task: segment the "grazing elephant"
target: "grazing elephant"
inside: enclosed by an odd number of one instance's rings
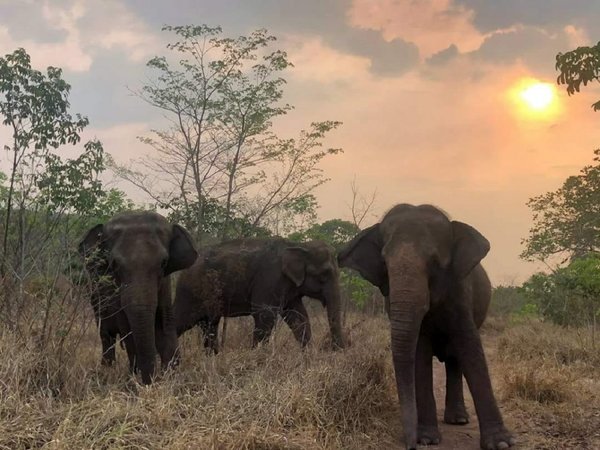
[[[432,380],[432,355],[446,363],[446,406],[444,420],[449,423],[464,424],[469,421],[463,399],[462,382],[463,372],[473,397],[480,426],[480,443],[482,449],[505,449],[516,443],[505,427],[493,393],[487,366],[478,330],[486,315],[491,295],[490,281],[480,262],[489,250],[489,242],[474,228],[462,222],[450,221],[445,214],[433,206],[400,204],[391,209],[381,222],[362,231],[338,254],[339,266],[354,268],[366,279],[378,287],[389,303],[388,313],[391,324],[392,350],[397,389],[401,405],[406,448],[414,450],[418,444],[436,444],[440,442]]]
[[[279,313],[290,328],[298,342],[305,347],[311,338],[310,322],[302,300],[303,295],[320,300],[327,310],[329,325],[334,347],[344,348],[340,316],[340,291],[338,282],[339,272],[334,252],[324,242],[295,243],[277,238],[273,239],[244,239],[230,241],[207,248],[192,267],[182,272],[178,280],[174,309],[178,336],[199,323],[204,333],[204,346],[217,354],[218,348],[217,332],[220,318],[252,315],[255,323],[253,338],[254,345],[269,337]]]
[[[150,384],[153,376],[156,353],[160,355],[164,368],[176,357],[177,341],[171,301],[170,273],[191,266],[198,255],[190,237],[185,229],[178,225],[172,225],[162,216],[153,212],[126,212],[115,216],[105,224],[100,224],[90,229],[79,246],[79,252],[86,258],[86,267],[92,278],[92,291],[91,300],[100,330],[103,350],[102,360],[105,365],[114,362],[114,345],[118,334],[124,341],[131,371],[139,370],[144,384]]]

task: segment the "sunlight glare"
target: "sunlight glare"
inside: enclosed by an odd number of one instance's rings
[[[547,83],[538,82],[524,89],[521,93],[521,97],[526,104],[531,108],[535,110],[544,110],[551,104],[554,98],[554,93],[553,86]]]
[[[507,91],[508,97],[512,100],[512,104],[511,108],[518,119],[528,121],[541,121],[554,120],[561,111],[561,107],[555,86],[553,84],[529,77],[525,77],[517,80]]]

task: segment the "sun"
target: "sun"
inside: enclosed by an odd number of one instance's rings
[[[536,111],[543,111],[550,107],[555,97],[554,86],[548,83],[539,82],[535,82],[521,91],[520,96],[523,102],[530,108]]]
[[[559,100],[556,88],[553,84],[537,79],[529,77],[524,77],[517,80],[505,91],[511,101],[511,106],[510,108],[518,119],[526,122],[535,121],[535,122],[553,120],[560,114],[562,109]]]

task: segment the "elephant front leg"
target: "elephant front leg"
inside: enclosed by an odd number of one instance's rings
[[[295,338],[304,349],[311,339],[311,328],[307,312],[301,300],[295,303],[283,310],[283,319],[292,331]]]
[[[257,311],[252,314],[255,324],[253,335],[253,346],[256,347],[260,343],[268,339],[270,336],[274,327],[276,319],[276,315],[271,311],[263,309],[264,310]]]
[[[156,349],[161,359],[161,364],[164,371],[169,367],[176,367],[179,363],[178,341],[170,298],[161,299],[155,318],[155,341]]]
[[[441,436],[438,428],[435,399],[433,392],[433,384],[432,361],[433,354],[431,341],[428,336],[420,335],[417,345],[415,365],[416,397],[418,418],[417,437],[418,443],[425,445],[432,445],[439,444],[441,440]]]
[[[465,405],[463,391],[462,372],[458,360],[453,356],[448,356],[445,362],[446,378],[446,390],[445,405],[444,422],[449,424],[462,425],[469,423],[469,417]]]
[[[460,330],[453,338],[453,342],[458,354],[458,361],[463,371],[474,401],[480,427],[480,444],[482,449],[504,449],[515,445],[515,439],[505,427],[495,399],[481,341],[474,324],[469,325],[467,320],[465,329]]]
[[[124,343],[127,355],[128,355],[129,366],[129,370],[131,374],[135,374],[137,371],[136,354],[136,350],[134,340],[130,331],[125,334],[125,336],[121,338]]]
[[[116,339],[116,335],[113,334],[101,324],[100,329],[100,335],[102,346],[102,350],[101,365],[106,366],[112,366],[116,360],[116,353],[115,349]]]
[[[129,370],[131,374],[135,374],[137,372],[136,355],[136,350],[135,345],[130,327],[125,314],[122,312],[118,314],[117,319],[119,329],[120,339],[124,344],[128,358],[129,364]]]

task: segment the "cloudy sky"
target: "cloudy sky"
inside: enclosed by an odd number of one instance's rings
[[[226,34],[239,35],[263,26],[276,35],[296,67],[288,72],[285,99],[296,108],[276,125],[282,134],[293,134],[315,120],[340,120],[345,124],[328,138],[328,145],[344,148],[344,153],[325,161],[324,168],[331,181],[319,190],[320,218],[349,217],[350,183],[354,177],[365,196],[377,189],[377,217],[397,202],[437,204],[457,219],[473,224],[492,242],[492,250],[485,262],[495,283],[519,282],[537,268],[517,258],[532,221],[526,199],[557,188],[566,177],[592,161],[592,150],[600,146],[600,113],[593,113],[589,105],[600,97],[600,89],[592,87],[569,99],[559,87],[549,108],[537,113],[523,103],[519,93],[533,81],[555,83],[555,53],[599,41],[600,1],[594,0],[212,0],[147,1],[88,0],[70,1],[0,0],[0,55],[22,46],[30,53],[35,67],[60,66],[72,88],[72,109],[90,117],[90,133],[103,141],[106,149],[122,162],[148,151],[135,138],[164,123],[159,113],[130,94],[146,77],[145,61],[162,52],[169,36],[159,30],[163,24],[198,24],[221,25]]]

